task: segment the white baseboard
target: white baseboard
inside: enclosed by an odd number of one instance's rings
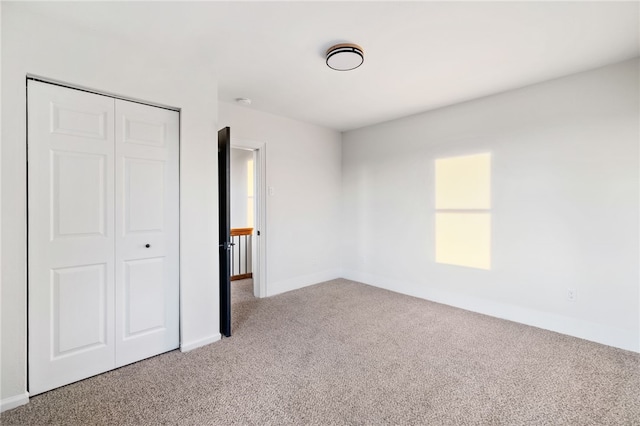
[[[587,340],[635,352],[640,352],[640,343],[637,332],[630,330],[607,326],[566,316],[536,310],[519,306],[501,303],[457,293],[421,287],[417,292],[415,286],[396,280],[356,271],[344,271],[344,277],[348,279],[388,290],[479,313],[532,326]]]
[[[323,282],[339,278],[342,276],[342,271],[338,269],[328,270],[296,277],[290,279],[274,282],[269,282],[267,290],[267,296],[272,296]]]
[[[180,348],[181,352],[187,352],[198,348],[215,342],[221,340],[221,333],[217,333],[210,336],[191,342],[185,343],[181,343]]]
[[[23,405],[27,404],[29,401],[29,395],[27,391],[25,393],[11,397],[0,400],[0,413],[17,407]]]

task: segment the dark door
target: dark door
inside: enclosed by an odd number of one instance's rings
[[[220,331],[222,335],[227,337],[231,336],[231,302],[230,285],[231,261],[230,250],[232,245],[230,235],[230,128],[226,127],[218,131],[218,178],[219,186],[218,190],[219,198],[219,257],[220,273],[219,277],[220,293]]]

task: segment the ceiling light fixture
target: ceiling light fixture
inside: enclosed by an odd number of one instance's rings
[[[362,48],[356,44],[348,43],[344,43],[331,46],[326,53],[326,65],[333,69],[340,71],[345,71],[352,70],[359,67],[364,61],[364,53]]]
[[[235,101],[239,104],[244,105],[246,106],[251,105],[252,101],[251,99],[247,98],[236,98]]]

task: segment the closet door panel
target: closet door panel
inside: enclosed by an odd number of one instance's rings
[[[33,395],[112,369],[115,365],[114,316],[114,171],[114,99],[30,80],[28,84],[28,197],[29,375],[29,393]]]
[[[120,100],[116,100],[116,287],[116,364],[119,366],[177,348],[179,344],[179,276],[178,272],[179,252],[178,156],[179,116],[177,112]]]
[[[30,80],[28,86],[28,142],[29,354],[29,393],[33,395],[133,362],[177,348],[179,344],[179,191],[178,160],[179,116],[177,112]]]

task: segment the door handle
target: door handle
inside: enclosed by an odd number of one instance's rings
[[[226,250],[229,250],[233,247],[231,246],[235,246],[236,244],[232,242],[226,242],[224,243],[219,245],[219,247]]]

